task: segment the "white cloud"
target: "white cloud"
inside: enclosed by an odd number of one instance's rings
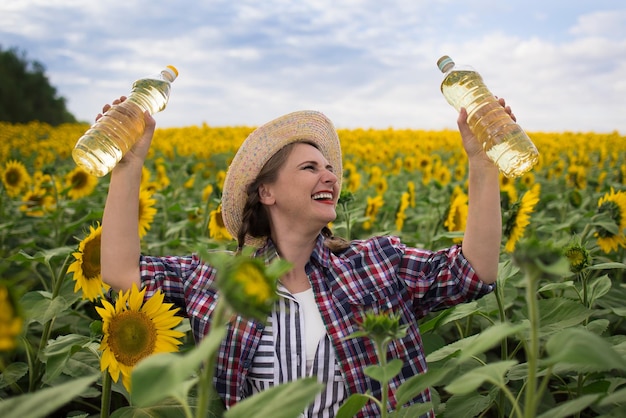
[[[408,127],[428,129],[456,128],[456,114],[439,93],[440,74],[434,63],[444,53],[479,70],[494,93],[506,97],[527,130],[626,130],[623,75],[626,68],[626,8],[608,0],[591,2],[474,0],[469,2],[400,0],[318,0],[314,1],[268,0],[261,2],[254,0],[198,2],[194,0],[160,3],[145,0],[109,2],[10,0],[0,4],[0,44],[5,48],[16,46],[26,50],[29,58],[42,62],[59,94],[67,98],[70,111],[82,120],[92,120],[103,104],[128,91],[133,80],[173,63],[180,71],[168,108],[156,117],[161,126],[183,126],[206,122],[212,125],[257,125],[284,112],[309,107],[327,112],[340,127]]]

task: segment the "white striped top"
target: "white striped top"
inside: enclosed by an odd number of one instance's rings
[[[316,333],[315,318],[311,329],[304,328],[308,321],[311,325],[311,314],[305,314],[306,308],[297,301],[306,301],[300,297],[308,295],[296,294],[297,298],[292,295],[283,287],[278,287],[280,297],[263,330],[262,336],[247,377],[246,390],[246,397],[267,389],[275,385],[284,383],[308,376],[317,376],[319,382],[326,384],[325,389],[317,396],[312,404],[300,415],[304,418],[330,418],[334,417],[340,405],[348,395],[330,340],[326,334]],[[307,367],[307,346],[312,347],[317,346],[312,363]],[[317,344],[307,344],[307,339],[316,334]],[[317,315],[321,321],[318,310]]]

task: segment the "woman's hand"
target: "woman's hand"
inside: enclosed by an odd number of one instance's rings
[[[467,122],[467,112],[465,108],[461,108],[457,121],[457,124],[463,140],[463,145],[469,160],[476,162],[485,163],[491,166],[495,166],[491,160],[487,156],[482,145],[471,131]],[[504,108],[506,112],[514,122],[516,118],[509,105],[507,106],[504,98],[499,98],[498,101]]]
[[[126,164],[135,161],[142,165],[144,162],[149,150],[156,126],[156,122],[152,116],[146,111],[144,115],[145,127],[143,134],[125,155],[120,162],[120,164]],[[112,101],[112,104],[105,104],[103,107],[102,112],[96,116],[96,122],[109,110],[114,106],[118,105],[126,100],[127,96],[121,96],[120,98]]]

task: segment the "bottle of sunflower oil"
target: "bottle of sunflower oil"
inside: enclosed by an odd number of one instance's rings
[[[510,117],[485,85],[479,73],[469,67],[457,66],[449,56],[444,55],[437,62],[438,67],[444,75],[441,90],[448,102],[459,111],[462,106],[468,111],[468,124],[471,130],[482,144],[487,155],[498,167],[505,176],[513,178],[521,176],[532,168],[538,162],[538,151],[532,141],[520,126]]]
[[[93,125],[85,133],[77,142],[72,152],[72,156],[76,164],[91,174],[100,177],[108,174],[141,136],[145,128],[144,112],[148,111],[153,114],[163,110],[166,106],[169,99],[172,82],[178,77],[178,70],[170,64],[158,74],[138,79],[133,83],[131,92],[125,101],[112,107]]]

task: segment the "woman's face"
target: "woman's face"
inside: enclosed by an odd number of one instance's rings
[[[337,175],[333,172],[333,168],[319,150],[310,144],[299,143],[294,145],[288,157],[278,173],[277,179],[274,183],[261,185],[259,191],[261,202],[267,206],[273,224],[290,225],[294,228],[301,228],[303,224],[319,230],[337,217],[335,208],[339,195]]]

